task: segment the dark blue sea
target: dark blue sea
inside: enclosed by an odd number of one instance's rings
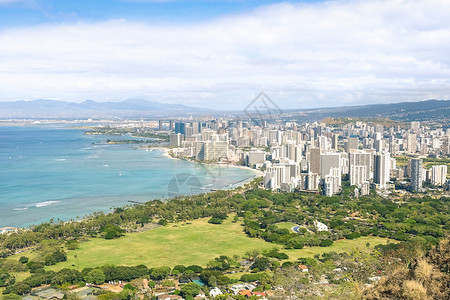
[[[97,211],[109,212],[114,207],[157,199],[166,199],[170,196],[193,194],[208,191],[212,188],[230,188],[252,179],[256,173],[250,170],[231,167],[208,165],[167,158],[163,150],[152,150],[141,149],[137,145],[111,144],[101,143],[109,139],[126,139],[118,136],[84,135],[84,129],[39,126],[27,127],[0,126],[0,227],[24,227],[53,219],[66,221],[80,218]]]

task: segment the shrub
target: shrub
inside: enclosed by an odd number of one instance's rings
[[[164,219],[160,219],[158,222],[158,224],[162,226],[166,226],[168,223],[168,221]]]
[[[211,218],[208,222],[208,223],[213,224],[221,224],[223,223],[223,219],[218,218],[215,217]]]
[[[355,239],[360,237],[360,234],[358,232],[354,232],[352,233],[347,235],[346,238],[347,239]]]
[[[77,241],[73,240],[68,240],[70,241],[67,241],[66,245],[68,250],[73,250],[78,249],[79,245]]]
[[[328,247],[332,245],[333,243],[333,241],[331,240],[322,240],[320,244],[321,247]]]
[[[253,282],[261,279],[261,274],[245,274],[241,276],[240,281],[247,282]]]
[[[288,255],[282,252],[278,252],[278,251],[273,250],[269,252],[264,252],[263,255],[267,257],[275,258],[280,259],[288,259],[289,257]]]
[[[28,257],[22,256],[19,258],[19,262],[23,264],[29,263],[27,262],[29,261]]]
[[[0,270],[0,287],[3,287],[13,285],[15,282],[15,277],[8,273],[8,272]]]

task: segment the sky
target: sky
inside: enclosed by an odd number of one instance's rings
[[[174,103],[214,109],[244,109],[262,90],[281,108],[307,108],[426,100],[431,99],[450,99],[450,0],[340,0],[334,1],[196,0],[0,0],[0,101],[50,99],[79,102],[89,99],[101,102],[139,98],[168,103]]]

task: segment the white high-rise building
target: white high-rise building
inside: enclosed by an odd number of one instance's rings
[[[446,178],[447,174],[447,165],[435,165],[437,166],[432,166],[431,175],[431,183],[438,186],[444,186],[447,180]]]
[[[349,171],[350,181],[350,185],[354,185],[360,187],[361,187],[362,183],[367,181],[368,180],[366,175],[367,171],[366,172],[367,168],[366,166],[358,165],[350,165]]]
[[[325,176],[329,175],[332,168],[337,168],[339,171],[339,175],[341,172],[341,163],[340,154],[338,153],[325,153],[320,155],[320,175],[321,179],[325,179]]]
[[[359,187],[362,182],[367,181],[373,178],[373,153],[364,151],[360,151],[356,150],[358,151],[353,151],[349,153],[349,171],[350,181],[351,185],[356,185]],[[365,174],[359,174],[364,170]]]
[[[341,174],[340,169],[336,168],[332,168],[331,170],[330,168],[330,172],[324,179],[324,192],[326,196],[331,196],[337,194],[341,189]]]
[[[264,187],[269,189],[276,190],[280,189],[282,184],[285,183],[289,183],[291,178],[291,169],[289,166],[283,165],[274,165],[272,166],[267,168],[263,179]]]
[[[229,159],[229,146],[227,141],[195,141],[195,147],[194,151],[196,159],[203,161],[216,161],[222,159]]]

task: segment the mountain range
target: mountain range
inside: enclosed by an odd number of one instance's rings
[[[98,118],[121,117],[146,117],[173,116],[191,114],[208,111],[209,110],[177,104],[168,104],[140,99],[130,99],[120,102],[98,102],[91,100],[87,100],[81,103],[39,99],[39,100],[28,101],[0,102],[0,118]]]
[[[291,119],[301,122],[317,120],[321,120],[325,118],[332,117],[336,118],[343,117],[372,118],[386,118],[398,121],[414,121],[437,120],[449,119],[450,113],[450,100],[427,100],[416,102],[405,102],[386,104],[376,104],[353,106],[334,107],[303,110],[290,110],[286,111],[286,115]]]
[[[150,118],[201,115],[222,116],[226,115],[246,117],[246,113],[242,111],[223,111],[194,107],[178,104],[168,104],[140,99],[130,99],[120,102],[98,102],[89,100],[79,103],[51,100],[41,100],[6,102],[0,102],[0,118],[6,119],[11,118],[104,118],[119,117],[140,118],[145,117]],[[450,100],[427,100],[416,102],[406,102],[387,104],[378,104],[308,109],[292,109],[284,110],[277,118],[300,122],[320,120],[329,117],[387,118],[399,121],[416,121],[449,119],[450,113]]]

